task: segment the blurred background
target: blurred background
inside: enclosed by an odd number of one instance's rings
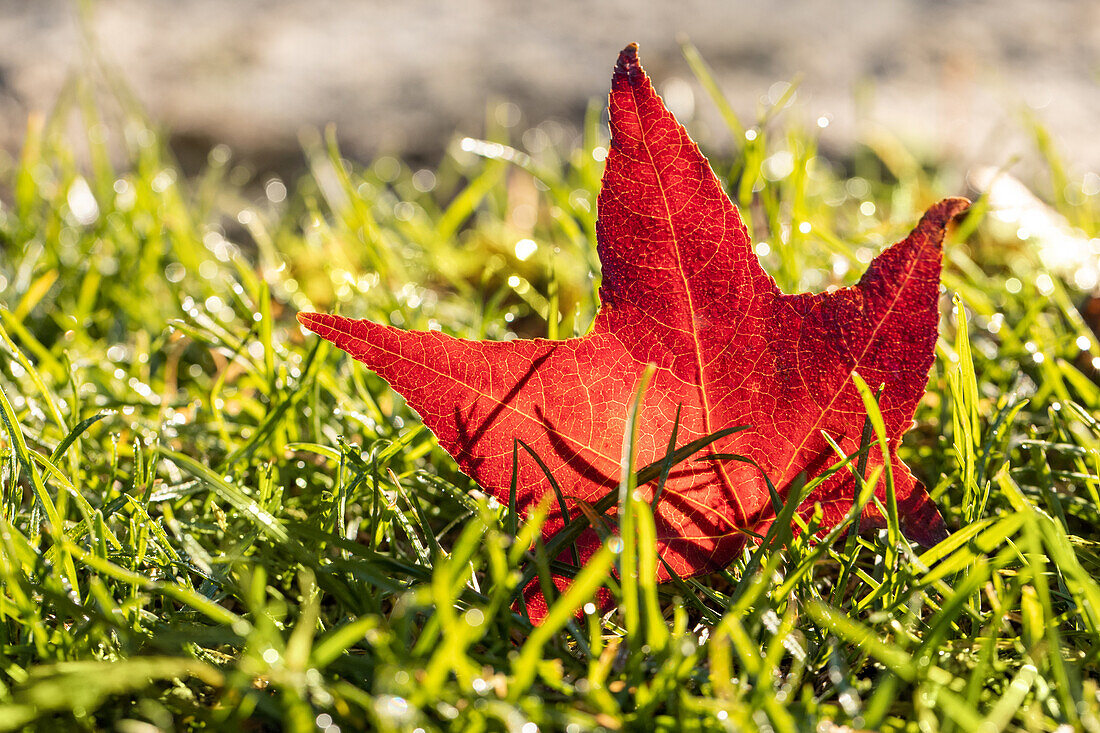
[[[104,0],[83,4],[69,0],[0,0],[0,147],[18,151],[30,112],[48,111],[65,83],[89,58],[89,47],[117,70],[156,121],[171,133],[173,147],[186,169],[196,167],[214,144],[225,143],[260,170],[291,171],[302,164],[301,130],[334,122],[346,155],[363,160],[384,153],[432,166],[455,135],[480,135],[488,122],[521,128],[548,121],[563,136],[579,128],[589,102],[604,99],[617,50],[633,40],[641,43],[643,62],[672,107],[707,150],[728,148],[730,134],[684,61],[678,40],[691,39],[742,119],[754,120],[761,101],[776,101],[789,81],[799,81],[792,113],[822,127],[821,149],[841,158],[854,142],[878,129],[888,130],[924,159],[1001,166],[1019,157],[1024,170],[1036,152],[1028,117],[1042,121],[1079,173],[1100,168],[1100,4],[1092,0],[953,2],[931,0],[736,2],[591,2],[517,3],[500,0],[427,1],[321,0],[306,3],[283,0]]]

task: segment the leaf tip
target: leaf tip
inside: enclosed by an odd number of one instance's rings
[[[625,47],[620,53],[616,67],[616,75],[626,75],[632,79],[637,75],[643,73],[638,58],[638,44],[634,42]]]
[[[315,331],[314,325],[324,316],[322,314],[309,312],[299,312],[296,317],[300,324],[307,329]]]
[[[928,209],[922,218],[921,224],[940,229],[946,227],[949,222],[966,212],[971,207],[971,201],[963,197],[950,197],[940,201]]]
[[[948,225],[957,217],[966,212],[970,207],[971,203],[969,199],[962,197],[950,197],[942,200],[928,208],[916,226],[905,241],[910,244],[916,244],[918,248],[928,246],[937,252],[941,249]]]

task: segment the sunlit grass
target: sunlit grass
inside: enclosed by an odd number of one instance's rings
[[[305,730],[552,729],[814,729],[822,720],[858,728],[911,730],[1100,729],[1097,681],[1100,662],[1100,348],[1079,307],[1085,296],[1072,272],[1047,270],[1039,254],[1044,234],[994,217],[983,197],[948,243],[939,358],[902,456],[932,491],[955,535],[923,554],[886,531],[815,545],[781,530],[719,574],[657,586],[650,510],[634,499],[621,508],[623,536],[593,559],[536,630],[511,605],[518,589],[557,553],[531,544],[538,532],[477,491],[384,382],[296,327],[298,310],[324,310],[474,338],[567,337],[587,331],[596,309],[595,202],[607,142],[594,105],[578,141],[560,140],[549,126],[523,132],[491,125],[482,138],[457,138],[437,168],[412,170],[396,159],[344,161],[332,132],[304,139],[307,173],[294,181],[254,180],[219,146],[199,176],[182,177],[159,136],[122,92],[91,89],[92,75],[69,86],[52,117],[31,122],[24,151],[0,178],[0,461],[0,729],[119,728],[140,721],[164,730],[210,727]],[[960,191],[962,171],[927,167],[881,134],[841,162],[817,154],[817,134],[790,121],[781,101],[752,121],[725,112],[736,153],[714,163],[743,211],[765,265],[786,292],[850,284],[880,248],[904,235],[929,203]],[[1035,181],[1073,237],[1100,237],[1100,205],[1035,129],[1053,181]],[[611,589],[618,608],[602,617],[589,604],[602,584]],[[705,65],[687,52],[707,88]]]

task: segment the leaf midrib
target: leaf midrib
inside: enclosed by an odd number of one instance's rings
[[[702,434],[707,435],[712,433],[710,406],[704,375],[702,348],[698,334],[698,326],[695,319],[695,307],[693,293],[684,270],[680,250],[680,245],[663,180],[647,141],[647,126],[642,118],[639,106],[637,86],[630,84],[631,96],[640,132],[639,141],[644,150],[655,176],[672,242],[672,249],[676,258],[676,271],[680,276],[687,299],[688,310],[691,323],[691,333],[699,393],[701,402],[704,429]],[[733,490],[733,485],[723,466],[719,464],[715,468],[724,486],[725,491],[736,503],[742,519],[747,520],[748,516],[737,492]],[[735,530],[737,525],[719,511],[714,511]],[[672,124],[679,127],[679,123],[672,119]]]

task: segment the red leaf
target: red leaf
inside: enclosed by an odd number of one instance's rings
[[[699,150],[656,95],[631,45],[620,54],[610,93],[611,146],[598,203],[598,253],[603,266],[602,303],[591,334],[563,341],[473,342],[433,332],[413,332],[332,315],[300,314],[300,322],[376,371],[417,410],[443,446],[486,491],[507,503],[511,481],[514,440],[520,438],[542,458],[567,498],[594,502],[617,485],[628,407],[647,364],[657,365],[639,416],[638,467],[663,459],[679,406],[679,446],[735,424],[752,426],[710,445],[714,453],[734,453],[754,459],[783,496],[801,471],[813,478],[837,459],[821,432],[825,431],[848,453],[857,451],[866,412],[851,377],[855,370],[871,386],[883,385],[881,407],[887,430],[903,532],[918,543],[932,544],[946,536],[946,527],[930,497],[894,454],[925,388],[937,334],[941,245],[946,224],[969,205],[965,199],[948,199],[932,207],[909,236],[874,259],[858,285],[831,293],[784,295],[759,264],[740,217]],[[657,509],[658,550],[673,571],[688,577],[726,566],[746,542],[745,530],[762,533],[776,517],[765,481],[757,469],[743,462],[690,460],[672,470]],[[825,529],[838,523],[852,506],[853,479],[843,470],[824,482],[801,509],[822,503]],[[552,489],[544,471],[520,450],[518,506],[525,512]],[[597,535],[589,529],[577,542],[582,561],[597,548]],[[564,525],[556,503],[543,531],[548,538]],[[883,527],[883,516],[869,505],[860,525]],[[546,607],[536,599],[531,609],[536,620]],[[876,450],[868,460],[872,467],[881,460]]]

